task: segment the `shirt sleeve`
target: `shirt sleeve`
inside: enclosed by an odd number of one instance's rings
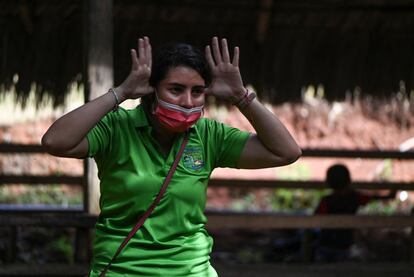
[[[241,153],[251,133],[244,131],[242,131],[236,128],[214,121],[215,127],[214,125],[215,132],[212,146],[215,148],[215,167],[225,167],[236,168]]]
[[[328,208],[326,199],[322,198],[318,206],[315,211],[315,214],[327,214],[328,212]]]
[[[92,129],[91,129],[87,135],[88,145],[89,143],[88,157],[98,158],[103,157],[104,153],[108,153],[113,130],[112,126],[113,124],[113,114],[114,113],[110,112],[98,122],[98,124]]]
[[[358,193],[358,204],[362,206],[367,204],[372,200],[370,196],[360,193]]]

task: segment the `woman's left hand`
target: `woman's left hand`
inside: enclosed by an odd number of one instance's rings
[[[213,37],[212,42],[212,47],[206,46],[205,52],[207,61],[212,71],[212,81],[210,85],[206,90],[206,94],[211,94],[215,96],[235,103],[245,95],[245,89],[243,83],[238,65],[239,65],[239,47],[234,47],[234,55],[231,62],[227,42],[227,40],[223,38],[221,41],[221,50],[217,37]]]

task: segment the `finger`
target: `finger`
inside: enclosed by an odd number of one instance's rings
[[[220,52],[219,46],[218,39],[217,37],[213,37],[212,42],[212,48],[213,54],[216,64],[218,64],[222,63],[222,58]]]
[[[148,37],[144,37],[146,38],[146,54],[147,60],[147,64],[151,69],[152,63],[152,50],[149,38]]]
[[[236,66],[237,68],[239,65],[239,51],[240,53],[239,47],[235,47],[234,49],[232,65]]]
[[[148,50],[149,44],[148,37],[144,36],[144,50],[143,61],[147,66],[149,63],[149,59]]]
[[[132,66],[131,64],[132,70],[137,70],[138,68],[138,64],[139,66],[138,61],[137,54],[135,49],[131,49],[130,54],[131,52],[131,56]]]
[[[224,37],[221,41],[222,55],[224,63],[230,63],[230,58],[228,48],[227,41]]]
[[[141,37],[138,41],[138,60],[140,64],[146,63],[145,62],[145,50],[144,41]]]
[[[205,51],[205,53],[206,59],[211,69],[215,66],[214,61],[212,55],[210,46],[206,46]]]

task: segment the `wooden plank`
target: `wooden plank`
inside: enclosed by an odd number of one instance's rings
[[[249,214],[223,213],[208,213],[207,229],[247,229],[251,230],[260,229],[287,229],[310,228],[395,228],[414,227],[414,216],[362,216],[344,215],[308,216],[284,215],[256,213]]]
[[[209,184],[210,187],[225,187],[248,188],[288,188],[295,189],[293,188],[314,189],[326,189],[328,188],[325,182],[321,181],[296,181],[274,180],[261,180],[241,179],[237,180],[233,179],[210,179]],[[354,182],[351,187],[358,189],[376,190],[385,189],[408,190],[414,190],[414,182]]]
[[[26,214],[6,213],[2,213],[0,216],[0,226],[27,226],[50,227],[76,227],[93,228],[97,219],[97,217],[93,215],[83,214]]]
[[[74,176],[66,175],[54,176],[24,175],[12,175],[0,174],[0,184],[56,184],[79,185],[83,185],[85,182],[85,178],[82,176]]]
[[[83,205],[69,205],[65,206],[61,205],[45,204],[0,204],[0,213],[27,213],[25,214],[32,213],[80,213],[84,212]]]
[[[372,264],[366,263],[345,263],[323,264],[310,264],[296,263],[292,264],[250,263],[243,264],[237,263],[226,263],[222,261],[217,261],[212,260],[213,267],[216,269],[220,276],[233,277],[249,277],[253,276],[268,277],[280,276],[299,277],[329,277],[333,276],[340,277],[350,276],[357,277],[364,277],[368,276],[385,277],[395,276],[402,277],[410,277],[414,276],[414,268],[412,264],[403,262],[395,263],[376,263]],[[75,264],[71,265],[65,264],[36,264],[32,265],[22,264],[13,264],[9,265],[2,265],[0,268],[0,276],[75,276],[84,277],[89,268],[89,264]]]
[[[0,143],[0,153],[47,153],[45,149],[42,145],[26,144],[24,144]]]
[[[380,159],[406,159],[410,160],[414,159],[414,151],[407,151],[403,152],[396,150],[387,150],[383,151],[375,150],[360,150],[338,149],[326,149],[306,148],[302,150],[302,157],[316,157],[320,158],[327,157],[359,158]],[[0,153],[46,153],[45,149],[40,145],[12,144],[4,143],[0,143]],[[111,85],[102,88],[101,89],[96,97],[107,91],[105,90]]]
[[[348,215],[320,215],[316,216],[300,215],[283,215],[276,213],[251,213],[227,212],[207,211],[206,214],[208,218],[207,228],[216,229],[273,229],[320,228],[395,228],[414,227],[414,216],[390,216],[362,215],[358,216]],[[54,227],[76,227],[93,228],[97,218],[96,216],[87,214],[14,214],[10,213],[8,214],[0,214],[0,226],[31,226]]]
[[[7,244],[8,244],[6,250],[6,255],[5,259],[6,263],[11,263],[15,262],[17,253],[17,236],[18,230],[17,226],[9,226],[8,230],[9,232],[8,238],[9,237]]]
[[[75,242],[74,261],[77,263],[86,263],[91,260],[92,255],[91,250],[90,243],[91,241],[90,230],[91,229],[82,227],[83,228],[77,228],[76,231],[75,238]]]
[[[378,277],[410,277],[414,276],[414,268],[411,263],[403,262],[394,263],[386,262],[369,263],[353,262],[324,264],[318,263],[314,264],[298,263],[299,262],[291,263],[233,263],[221,261],[215,262],[213,259],[212,264],[220,276],[233,277],[250,277],[254,276],[267,277],[283,276],[284,277],[338,277],[369,277],[373,276]]]
[[[320,158],[325,157],[333,157],[354,158],[358,158],[381,159],[414,159],[414,151],[408,151],[404,152],[398,151],[394,151],[386,150],[388,151],[368,150],[357,150],[335,149],[302,149],[302,156],[307,157],[316,157]]]

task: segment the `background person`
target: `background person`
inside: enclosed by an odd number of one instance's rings
[[[326,180],[327,185],[333,190],[332,193],[322,198],[314,213],[317,214],[355,214],[358,210],[358,208],[365,205],[371,201],[378,200],[387,200],[395,198],[396,191],[392,190],[387,196],[370,195],[366,195],[351,188],[351,178],[349,170],[345,165],[340,164],[336,164],[327,169]],[[332,262],[349,259],[350,249],[354,241],[354,229],[322,229],[319,235],[318,245],[316,249],[315,257],[317,261]]]

